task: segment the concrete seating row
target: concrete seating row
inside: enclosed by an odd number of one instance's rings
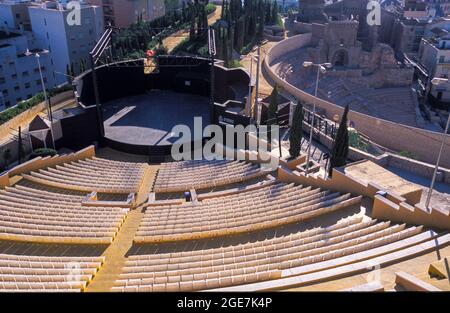
[[[137,192],[142,181],[147,165],[142,163],[118,162],[94,157],[51,167],[32,172],[28,174],[22,174],[25,179],[41,184],[58,188],[88,192],[95,191],[105,193],[130,193]]]
[[[158,193],[169,192],[175,192],[186,191],[192,189],[206,189],[244,181],[267,174],[260,169],[259,165],[236,161],[217,160],[215,161],[201,161],[187,161],[167,163],[162,164],[157,177],[154,187],[154,191]]]
[[[307,187],[278,184],[274,184],[255,190],[239,193],[234,196],[228,196],[212,198],[201,202],[149,207],[145,213],[134,239],[135,243],[152,243],[217,237],[265,229],[287,224],[295,223],[361,203],[361,197],[353,197],[349,194],[334,193],[328,190],[324,191]]]
[[[223,245],[212,248],[163,251],[149,254],[129,256],[122,273],[116,282],[113,291],[187,291],[220,288],[276,280],[280,278],[291,269],[295,268],[312,266],[326,261],[331,263],[340,258],[347,257],[373,249],[381,247],[412,237],[421,233],[422,227],[413,227],[407,228],[403,225],[392,225],[388,222],[379,222],[358,217],[354,217],[325,228],[318,228],[261,240],[235,244]]]
[[[229,291],[262,291],[283,289],[301,286],[314,283],[326,281],[357,274],[373,270],[375,265],[382,267],[391,264],[416,257],[423,254],[435,251],[450,244],[450,234],[444,234],[440,235],[433,231],[424,231],[415,235],[401,239],[395,242],[389,243],[347,256],[341,256],[332,260],[328,260],[309,265],[298,267],[281,271],[281,278],[275,280],[214,289],[214,291],[228,292]]]
[[[36,292],[40,291],[45,292],[73,292],[82,291],[92,279],[104,262],[104,257],[69,257],[35,256],[6,254],[0,254],[0,292],[26,292],[31,291]]]
[[[42,193],[41,197],[35,196],[41,192],[32,188],[18,185],[0,191],[0,239],[18,241],[42,243],[98,244],[110,244],[123,223],[129,209],[118,207],[109,207],[81,206],[82,197],[71,197],[66,201],[64,194],[47,192]]]

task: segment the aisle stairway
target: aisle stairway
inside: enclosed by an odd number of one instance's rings
[[[135,209],[129,212],[126,219],[113,243],[106,249],[102,256],[107,260],[95,277],[85,290],[87,292],[103,292],[111,290],[116,280],[120,274],[127,258],[125,254],[129,251],[133,244],[133,239],[144,214],[142,205],[147,199],[147,197],[154,183],[156,172],[157,172],[156,167],[153,166],[148,168],[144,176],[142,185],[136,197],[136,202],[139,206]]]

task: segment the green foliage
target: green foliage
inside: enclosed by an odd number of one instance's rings
[[[218,54],[218,58],[223,60],[226,65],[232,65],[233,53],[234,49],[242,54],[247,54],[261,39],[263,35],[264,25],[276,24],[279,18],[278,7],[275,1],[263,0],[230,0],[224,3],[221,19],[215,23],[214,27],[216,31],[216,43]]]
[[[238,68],[243,67],[239,60],[232,60],[229,65],[229,68]]]
[[[190,40],[189,38],[185,38],[184,40],[173,49],[172,48],[171,54],[184,54],[182,53],[191,54],[196,54],[204,56],[207,56],[209,52],[208,53],[208,48],[206,43],[200,40]]]
[[[5,165],[5,167],[7,167],[12,156],[11,151],[9,148],[7,148],[3,150],[2,155]]]
[[[209,54],[207,41],[208,15],[212,13],[216,10],[216,5],[209,3],[201,3],[197,1],[193,3],[189,2],[185,5],[186,19],[189,24],[189,37],[180,43],[172,50],[171,54],[195,54],[203,56],[208,56]]]
[[[349,107],[348,104],[345,108],[339,127],[339,128],[334,141],[331,153],[329,175],[331,178],[333,168],[338,167],[345,165],[347,160],[349,149],[349,141],[348,126],[347,124]]]
[[[301,152],[301,144],[303,133],[302,127],[303,123],[304,116],[303,111],[303,106],[301,102],[298,102],[293,115],[292,125],[290,129],[289,138],[290,145],[289,152],[292,157],[295,158],[299,156]]]
[[[351,129],[348,131],[349,135],[349,144],[350,146],[362,151],[368,152],[369,146],[369,144],[365,141],[362,138],[359,134],[355,129]]]
[[[21,113],[33,107],[39,103],[43,102],[45,98],[42,92],[37,94],[31,98],[21,102],[16,105],[1,112],[0,113],[0,125],[5,123]],[[62,87],[57,87],[50,89],[47,93],[48,97],[51,97],[59,93],[73,89],[70,85],[66,85]]]
[[[151,21],[143,21],[140,19],[135,23],[126,28],[121,29],[117,36],[115,36],[112,45],[113,55],[117,56],[120,60],[132,59],[144,57],[146,50],[153,49],[163,42],[162,40],[173,33],[187,26],[185,18],[187,18],[187,9],[185,8],[182,10],[167,10],[165,15]]]
[[[40,149],[36,149],[31,153],[30,158],[30,160],[37,157],[42,157],[53,156],[57,154],[57,151],[53,150],[55,149],[45,148],[38,148]]]
[[[205,8],[207,16],[208,15],[209,15],[214,12],[215,12],[216,8],[216,5],[212,3],[208,3]]]
[[[278,100],[278,92],[276,84],[270,96],[270,100],[268,108],[268,118],[267,123],[268,125],[277,124],[277,120]]]
[[[403,150],[399,152],[398,151],[398,155],[404,157],[417,160],[418,159],[417,155],[413,152]]]

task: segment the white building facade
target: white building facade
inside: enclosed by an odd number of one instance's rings
[[[57,83],[64,83],[67,79],[66,75],[68,67],[73,69],[73,74],[77,74],[80,72],[81,64],[84,63],[86,67],[90,66],[89,53],[95,45],[104,30],[102,7],[81,5],[78,16],[74,18],[73,12],[64,5],[57,3],[45,3],[39,6],[29,6],[29,13],[33,33],[35,33],[40,46],[50,51],[57,76]]]
[[[52,87],[56,85],[56,78],[53,72],[53,67],[50,54],[46,53],[42,53],[43,51],[37,47],[35,39],[33,34],[29,32],[17,33],[1,31],[0,34],[0,110],[3,110],[31,97],[37,93],[42,91],[42,87],[36,53],[40,55],[41,70],[43,75],[44,82],[47,88]],[[27,50],[35,54],[27,55]]]
[[[420,61],[429,72],[432,78],[442,78],[446,79],[450,78],[450,34],[439,38],[432,38],[422,39],[419,54]],[[429,92],[437,101],[450,102],[450,83],[444,83],[437,86],[429,85]]]
[[[41,68],[46,88],[48,89],[67,82],[67,68],[71,68],[74,75],[80,72],[83,63],[85,68],[90,67],[89,53],[100,37],[104,29],[103,15],[101,7],[82,5],[74,9],[66,5],[67,1],[38,3],[29,1],[0,1],[0,110],[7,108],[31,97],[42,90],[39,69],[37,64],[36,53],[40,55]]]

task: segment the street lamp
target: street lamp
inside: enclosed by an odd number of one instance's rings
[[[31,52],[28,48],[25,54],[27,56],[29,56],[34,55],[36,58],[40,75],[41,83],[47,108],[47,113],[51,123],[53,121],[51,109],[48,99],[46,91],[45,84],[42,72],[40,60],[40,54],[47,54],[50,52],[49,51],[44,49],[38,53],[39,52]]]
[[[306,68],[313,67],[313,66],[317,67],[317,72],[315,90],[314,96],[317,98],[319,80],[320,76],[320,73],[325,73],[327,68],[331,68],[333,64],[329,63],[322,63],[316,64],[312,62],[308,61],[304,61],[306,62],[303,62],[303,67]],[[314,99],[313,106],[313,110],[312,115],[313,113],[311,124],[309,143],[307,154],[306,166],[305,171],[305,175],[308,175],[310,161],[311,147],[312,145],[313,131],[315,119],[316,106],[316,102]]]
[[[442,154],[448,131],[450,122],[450,111],[449,113],[445,129],[442,136],[442,140],[437,160],[433,174],[431,184],[428,193],[425,205],[425,207],[428,211],[431,199],[432,193],[434,186],[440,161]],[[439,78],[433,78],[431,82],[433,85],[437,86],[441,84],[442,83],[446,83],[450,80],[449,79]]]
[[[250,76],[248,88],[248,95],[246,112],[247,116],[251,116],[251,97],[252,93],[251,90],[253,78],[253,61],[257,61],[257,58],[252,55],[247,56],[250,60],[250,67],[249,72]]]

